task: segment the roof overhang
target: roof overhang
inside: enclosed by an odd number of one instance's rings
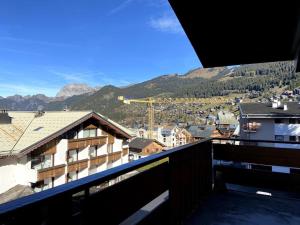
[[[257,63],[292,60],[296,60],[299,54],[300,40],[300,1],[274,1],[271,3],[263,3],[260,1],[251,0],[238,2],[218,1],[205,1],[203,2],[195,1],[169,0],[171,5],[201,62],[204,67],[211,67],[235,65]],[[300,62],[298,62],[297,71],[300,69]]]

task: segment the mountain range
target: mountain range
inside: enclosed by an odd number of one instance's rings
[[[154,96],[175,97],[207,97],[228,95],[232,93],[248,93],[253,91],[260,92],[262,95],[277,87],[291,88],[300,85],[299,74],[294,73],[294,63],[289,62],[283,62],[243,65],[234,67],[198,68],[190,71],[183,75],[175,74],[170,74],[159,76],[153,79],[125,87],[118,87],[110,85],[104,86],[100,88],[93,88],[83,84],[71,84],[64,87],[59,91],[56,97],[48,97],[42,94],[31,96],[21,96],[17,95],[5,98],[0,98],[0,108],[5,108],[9,110],[37,110],[38,106],[47,110],[62,110],[67,107],[71,110],[95,110],[115,120],[120,121],[127,117],[131,117],[133,121],[135,117],[146,115],[144,107],[136,105],[128,106],[123,104],[116,99],[121,95],[130,98],[142,98]]]

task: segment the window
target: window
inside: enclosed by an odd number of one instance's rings
[[[279,118],[278,118],[273,121],[277,124],[284,123],[284,120]]]
[[[89,150],[90,156],[91,157],[96,157],[97,155],[97,148],[94,146],[90,146]]]
[[[67,153],[67,159],[68,163],[73,162],[78,160],[78,150],[76,149],[74,150],[69,150]]]
[[[83,136],[84,138],[91,137],[96,137],[97,135],[97,129],[87,129],[83,130]]]
[[[53,155],[38,155],[40,156],[36,156],[31,159],[31,168],[34,169],[38,169],[36,170],[47,168],[54,166],[53,163],[54,163],[53,158],[54,158]]]
[[[275,141],[284,141],[284,136],[282,135],[275,135]]]
[[[166,142],[166,138],[163,138],[163,142]]]
[[[300,124],[300,119],[296,118],[290,118],[289,120],[289,124]]]
[[[296,138],[298,137],[294,136],[289,136],[289,141],[296,141]]]
[[[107,151],[108,153],[112,153],[113,151],[113,144],[107,144]]]

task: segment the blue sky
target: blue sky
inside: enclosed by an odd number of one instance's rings
[[[86,83],[92,86],[101,86],[109,84],[123,86],[147,80],[160,75],[172,73],[184,73],[201,65],[189,41],[179,23],[167,0],[32,0],[1,0],[0,5],[0,96],[7,96],[16,94],[29,95],[43,93],[49,96],[55,96],[59,88],[68,83]]]

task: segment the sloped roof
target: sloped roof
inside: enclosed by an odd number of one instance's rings
[[[214,129],[215,131],[215,126],[213,125],[202,125],[196,126],[198,125],[193,125],[189,127],[188,130],[191,134],[194,137],[207,138],[211,137],[211,134],[212,136]]]
[[[2,204],[6,202],[12,201],[12,200],[16,199],[29,195],[33,194],[34,192],[31,187],[23,185],[18,184],[7,191],[1,194],[0,195],[0,204]]]
[[[234,125],[238,124],[238,122],[233,113],[226,111],[219,111],[217,115],[219,125],[220,124],[236,124]]]
[[[128,138],[131,137],[125,128],[113,121],[97,113],[89,111],[62,111],[56,112],[45,112],[41,117],[35,117],[35,112],[9,112],[9,114],[12,118],[12,124],[0,124],[0,155],[14,155],[29,149],[33,147],[37,148],[39,144],[42,145],[58,136],[77,125],[92,117],[94,117],[110,125],[121,134]]]
[[[129,148],[132,149],[137,149],[141,150],[143,149],[153,142],[154,142],[164,147],[165,147],[165,145],[154,139],[138,138],[134,138],[129,144]]]
[[[300,117],[300,104],[297,102],[284,102],[286,103],[281,103],[281,105],[286,104],[287,106],[287,110],[283,110],[283,107],[276,108],[272,108],[272,104],[270,103],[244,103],[240,104],[240,108],[241,116],[246,116],[246,115],[250,117],[252,116],[261,117]]]

